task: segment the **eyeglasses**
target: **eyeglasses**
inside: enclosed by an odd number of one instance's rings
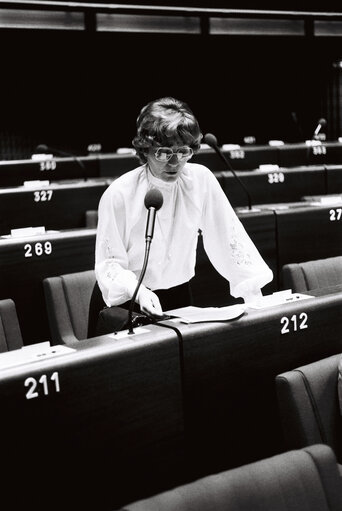
[[[157,160],[161,162],[165,162],[170,160],[174,154],[177,156],[178,161],[182,161],[182,160],[191,158],[193,154],[193,151],[191,147],[186,146],[178,148],[175,152],[173,149],[169,147],[160,147],[155,151],[154,155],[156,159]]]

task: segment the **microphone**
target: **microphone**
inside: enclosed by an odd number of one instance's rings
[[[159,210],[163,203],[163,197],[161,193],[158,189],[152,189],[147,192],[144,201],[145,206],[148,210],[148,215],[145,234],[145,241],[151,243],[153,237],[155,220],[156,215],[156,211]]]
[[[77,156],[71,153],[66,152],[46,145],[47,144],[40,144],[36,147],[35,152],[38,153],[52,153],[52,154],[64,157],[72,157],[82,169],[82,171],[84,175],[84,180],[86,181],[87,179],[86,174],[86,170],[83,161]]]
[[[211,134],[212,133],[207,133],[204,137],[204,142],[214,149],[218,155],[222,159],[239,183],[244,190],[247,196],[248,202],[248,209],[250,210],[252,209],[251,202],[251,198],[249,193],[247,189],[235,172],[231,165],[224,155],[222,151],[219,149],[215,135]]]
[[[133,295],[131,299],[128,316],[128,334],[134,334],[133,327],[132,317],[135,300],[142,281],[146,271],[148,260],[150,248],[154,232],[154,228],[156,213],[161,207],[163,203],[163,196],[161,192],[157,189],[151,189],[146,193],[144,201],[145,206],[148,210],[147,220],[145,234],[145,253],[143,265],[141,273],[136,287]]]
[[[327,124],[327,123],[326,119],[322,118],[320,120],[319,118],[318,124],[314,132],[312,139],[315,139],[322,128],[324,128]]]

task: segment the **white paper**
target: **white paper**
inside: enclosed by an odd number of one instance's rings
[[[25,346],[20,349],[10,351],[0,354],[0,369],[5,369],[49,358],[53,358],[59,356],[71,353],[76,350],[65,345],[50,346],[50,342],[48,341]]]
[[[212,321],[227,321],[238,317],[242,315],[246,308],[245,304],[237,304],[235,305],[220,307],[200,307],[190,306],[182,308],[166,311],[166,314],[177,317],[181,322],[188,323],[192,323]]]
[[[292,293],[291,289],[282,291],[276,292],[270,295],[266,295],[256,301],[247,304],[248,308],[257,309],[262,309],[283,304],[290,303],[309,298],[313,298],[313,296],[299,293]]]

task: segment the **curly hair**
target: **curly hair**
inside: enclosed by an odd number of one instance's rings
[[[150,102],[143,107],[137,119],[137,133],[135,137],[132,141],[133,146],[141,163],[146,163],[146,153],[151,146],[168,146],[177,141],[192,148],[194,153],[198,151],[202,135],[198,122],[188,105],[184,102],[171,97],[165,97]]]

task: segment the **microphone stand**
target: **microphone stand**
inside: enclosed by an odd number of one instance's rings
[[[86,170],[84,163],[79,157],[71,153],[66,152],[58,149],[52,148],[43,144],[36,147],[39,148],[41,153],[42,150],[46,151],[50,151],[53,155],[55,155],[63,157],[70,157],[81,167],[84,181],[87,181],[87,177]]]
[[[244,189],[248,199],[248,209],[251,210],[252,208],[251,203],[251,199],[250,195],[248,191],[243,183],[237,175],[231,165],[225,157],[223,153],[219,150],[218,146],[213,144],[211,147],[215,150],[218,155],[223,161],[227,166],[234,176],[239,182],[243,189]]]
[[[142,270],[136,287],[133,295],[131,299],[130,305],[128,313],[128,333],[130,334],[134,334],[132,317],[135,300],[142,281],[144,277],[146,271],[149,255],[152,238],[149,235],[146,239],[145,250],[144,260]]]
[[[87,181],[87,176],[85,166],[83,161],[77,156],[73,154],[58,150],[54,150],[56,153],[63,157],[70,157],[80,166],[82,170],[83,176],[84,181]]]

